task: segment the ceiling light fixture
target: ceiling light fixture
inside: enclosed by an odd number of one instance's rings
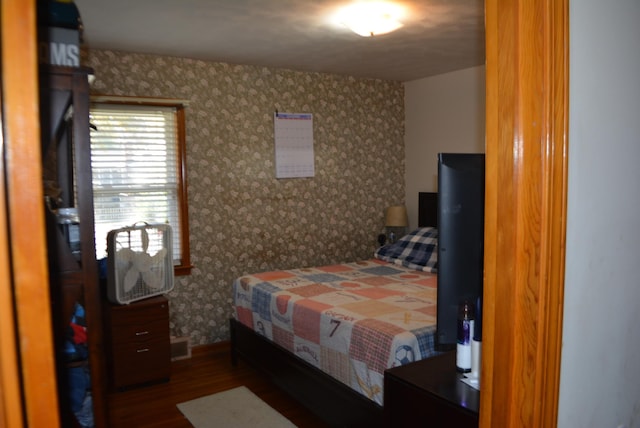
[[[371,37],[389,33],[402,27],[403,23],[399,20],[404,16],[404,8],[398,4],[382,1],[370,1],[354,3],[343,7],[337,12],[336,20],[357,34],[364,37]]]

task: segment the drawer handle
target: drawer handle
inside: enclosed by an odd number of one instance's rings
[[[141,332],[136,332],[135,334],[136,336],[140,336],[149,334],[149,332],[147,331],[139,331]]]
[[[142,348],[144,349],[139,349],[135,351],[138,353],[142,353],[147,352],[150,350],[147,348]]]

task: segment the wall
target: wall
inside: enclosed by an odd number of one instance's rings
[[[637,165],[640,158],[640,49],[640,3],[636,0],[618,0],[607,2],[584,0],[570,2],[570,104],[568,202],[564,318],[558,428],[587,427],[640,427],[640,372],[638,368],[640,352],[640,309],[639,251],[640,231],[638,220],[640,216],[640,170]]]
[[[383,230],[384,207],[404,202],[404,148],[403,135],[404,105],[402,83],[376,80],[364,80],[341,76],[207,62],[188,59],[95,50],[85,54],[84,64],[94,68],[97,78],[91,90],[97,94],[164,97],[190,100],[186,112],[188,187],[192,260],[195,267],[191,275],[177,278],[175,289],[170,294],[172,335],[190,335],[195,345],[228,339],[228,319],[232,314],[231,287],[233,279],[245,273],[358,260],[371,257],[375,249],[377,234]],[[281,112],[309,112],[314,114],[315,178],[276,180],[274,172],[273,113],[276,109]]]
[[[406,192],[405,197],[411,228],[417,227],[418,209],[418,192],[425,191],[433,192],[437,190],[437,154],[441,152],[485,152],[485,66],[479,66],[405,83],[405,161],[406,165],[405,178]]]

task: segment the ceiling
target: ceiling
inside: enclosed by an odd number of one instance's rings
[[[411,9],[401,29],[390,34],[371,37],[361,37],[341,26],[330,22],[329,15],[348,0],[76,0],[84,26],[84,43],[91,49],[104,49],[175,56],[222,62],[341,74],[359,77],[401,81],[408,81],[484,64],[485,60],[484,37],[484,0],[408,0],[399,2]]]

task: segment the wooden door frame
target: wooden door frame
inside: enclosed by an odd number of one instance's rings
[[[517,1],[513,0],[486,0],[486,145],[485,274],[480,426],[484,428],[497,427],[554,427],[557,423],[561,352],[567,195],[569,51],[568,0]]]
[[[2,86],[2,165],[0,214],[0,225],[4,232],[0,241],[0,346],[0,421],[0,425],[10,428],[29,427],[59,427],[59,419],[53,343],[51,324],[42,181],[39,106],[38,68],[36,30],[36,2],[32,0],[2,0],[0,15],[1,22]]]

